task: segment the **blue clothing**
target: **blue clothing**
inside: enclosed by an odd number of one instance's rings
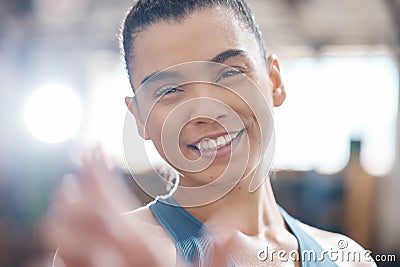
[[[193,264],[195,261],[197,266],[206,266],[205,260],[208,253],[212,253],[214,241],[212,236],[207,228],[177,203],[175,199],[170,196],[166,197],[159,197],[148,206],[160,224],[172,238],[177,248],[177,253],[183,260],[185,264]],[[281,213],[286,223],[298,241],[301,256],[303,251],[311,251],[314,253],[308,253],[306,258],[301,258],[301,266],[306,267],[320,266],[333,267],[338,266],[330,259],[327,254],[323,254],[323,249],[312,237],[302,230],[297,220],[292,217],[284,210],[280,208]],[[237,266],[230,258],[226,266]]]

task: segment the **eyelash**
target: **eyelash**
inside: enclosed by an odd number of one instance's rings
[[[245,73],[245,69],[238,67],[230,67],[226,69],[222,71],[222,72],[216,80],[216,82],[220,81],[222,79],[231,77],[235,76],[239,74],[243,74]],[[178,86],[172,85],[165,85],[155,92],[154,97],[161,97],[171,93],[181,91]]]
[[[222,79],[227,78],[240,74],[244,74],[245,72],[246,71],[242,68],[238,67],[229,67],[227,71],[223,70],[223,71],[219,77],[217,78],[217,82]]]
[[[160,97],[174,92],[181,91],[178,86],[172,85],[165,85],[155,92],[154,97]]]

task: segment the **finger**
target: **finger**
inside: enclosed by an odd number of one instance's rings
[[[99,262],[103,262],[103,258],[110,258],[107,262],[114,262],[108,266],[131,266],[163,266],[158,263],[153,251],[145,241],[146,231],[142,231],[133,227],[127,227],[124,229],[116,225],[110,228],[118,229],[118,234],[111,230],[99,230],[102,228],[90,226],[90,223],[77,223],[75,220],[67,230],[61,225],[51,227],[45,234],[48,243],[61,248],[60,253],[67,266],[91,266],[95,260],[100,258]],[[114,218],[116,222],[120,218]],[[98,266],[96,263],[92,266]]]
[[[64,260],[68,265],[77,266],[89,266],[90,259],[87,258],[92,254],[88,252],[91,248],[103,243],[108,244],[111,249],[121,253],[126,261],[133,263],[141,263],[136,266],[158,266],[154,256],[144,239],[147,235],[147,231],[144,231],[145,227],[131,220],[127,220],[122,214],[116,213],[112,215],[97,204],[92,202],[90,198],[84,198],[80,203],[71,203],[67,197],[59,197],[59,202],[55,204],[49,213],[48,218],[48,225],[45,236],[48,244],[52,247],[61,247]],[[102,250],[94,249],[97,252]]]
[[[125,267],[132,266],[121,254],[118,250],[107,244],[96,243],[90,246],[80,250],[69,247],[60,247],[60,248],[56,256],[55,262],[63,262],[65,266],[70,267],[75,267],[79,266],[86,267],[103,267],[114,266]]]
[[[128,189],[126,185],[122,183],[122,178],[118,176],[114,173],[106,166],[107,164],[103,154],[100,148],[97,148],[92,151],[91,157],[86,157],[80,173],[79,178],[86,188],[88,193],[94,197],[104,198],[106,200],[106,204],[111,204],[110,208],[116,209],[119,212],[125,212],[131,209],[130,207],[136,206],[140,206],[140,201],[134,197],[134,196]]]

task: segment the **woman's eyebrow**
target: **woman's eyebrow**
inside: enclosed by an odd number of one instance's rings
[[[221,52],[217,55],[208,61],[215,63],[222,63],[228,60],[229,59],[236,57],[241,57],[246,59],[250,58],[248,56],[248,52],[245,51],[240,49],[231,49]],[[161,80],[169,78],[176,78],[180,74],[176,72],[163,71],[159,72],[160,71],[155,71],[157,72],[152,73],[144,78],[141,83],[141,85],[145,83],[149,83],[157,80]]]
[[[247,52],[243,50],[237,49],[230,49],[222,52],[217,55],[210,60],[208,61],[216,63],[222,63],[231,58],[236,57],[242,57],[248,59],[249,57]]]
[[[171,78],[175,78],[180,76],[181,75],[177,72],[171,71],[163,71],[159,72],[155,72],[147,76],[142,80],[141,85],[142,85],[145,83],[150,83],[155,81],[160,80]]]

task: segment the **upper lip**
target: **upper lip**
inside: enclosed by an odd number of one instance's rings
[[[227,131],[221,132],[220,132],[212,134],[208,134],[198,138],[193,142],[188,145],[196,145],[201,141],[205,139],[215,139],[220,136],[224,136],[228,134],[234,134],[242,131],[243,129],[239,130],[237,130],[226,132]]]

